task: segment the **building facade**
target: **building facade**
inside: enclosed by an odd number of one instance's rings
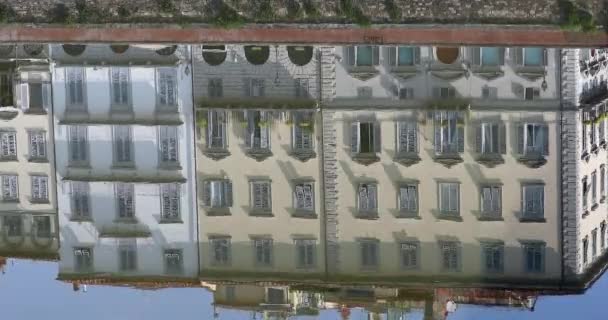
[[[167,46],[79,45],[65,44],[52,46],[53,58],[54,123],[57,169],[59,219],[61,226],[60,275],[102,273],[119,276],[196,277],[198,268],[197,229],[194,171],[194,132],[191,121],[192,116],[191,68],[187,46]]]

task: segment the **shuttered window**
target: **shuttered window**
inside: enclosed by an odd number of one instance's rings
[[[46,131],[30,131],[29,134],[30,147],[30,151],[29,158],[32,159],[47,159]]]
[[[544,272],[545,244],[537,243],[531,243],[523,245],[524,256],[525,258],[525,271],[530,272],[537,273]]]
[[[266,112],[258,111],[246,111],[247,123],[247,146],[251,149],[259,149],[270,150],[270,129],[269,116]]]
[[[360,240],[361,267],[364,269],[376,269],[379,264],[379,242],[376,240]]]
[[[227,148],[226,132],[226,128],[227,120],[225,111],[217,110],[209,110],[207,116],[207,132],[206,143],[207,148],[214,149],[223,149]]]
[[[299,210],[310,211],[314,211],[314,185],[311,181],[306,183],[299,183],[295,185],[294,190],[294,205],[295,209]]]
[[[17,159],[17,145],[16,132],[12,131],[0,131],[0,159]]]
[[[74,165],[85,164],[88,162],[88,156],[89,152],[88,147],[87,126],[69,126],[69,155],[70,165]]]
[[[520,125],[519,129],[518,148],[518,153],[525,155],[548,155],[549,152],[548,147],[548,126],[543,124],[526,123],[526,124]]]
[[[605,198],[606,194],[606,174],[605,165],[603,164],[601,165],[600,166],[600,181],[599,185],[600,189],[600,197],[601,197],[600,201]]]
[[[440,182],[439,185],[439,210],[442,214],[447,215],[459,215],[459,183],[445,182]]]
[[[398,144],[397,146],[398,152],[403,153],[418,153],[418,146],[417,123],[413,122],[398,122],[397,127]]]
[[[227,208],[232,206],[232,202],[233,197],[232,192],[232,185],[231,181],[227,180],[207,180],[203,182],[203,206],[211,208]]]
[[[464,117],[461,112],[449,111],[438,111],[434,113],[434,145],[436,154],[445,154],[460,153],[464,152]]]
[[[458,242],[442,242],[440,244],[442,264],[442,269],[445,271],[459,271],[460,267],[460,250]]]
[[[251,206],[253,210],[271,211],[272,208],[271,203],[271,185],[269,181],[253,181],[249,184],[251,184]]]
[[[377,193],[377,183],[361,183],[358,187],[358,208],[360,212],[365,213],[376,213],[378,208]]]
[[[48,201],[48,176],[31,176],[31,197],[32,201],[37,202],[44,201]]]
[[[522,185],[523,190],[522,191],[523,195],[522,204],[523,217],[528,218],[542,218],[544,215],[544,185],[535,185]]]
[[[166,274],[177,275],[182,274],[183,270],[183,254],[181,249],[165,249],[163,253],[165,269]]]
[[[486,272],[498,273],[503,271],[504,263],[504,245],[500,244],[482,244],[482,250],[484,266]]]
[[[75,266],[74,264],[75,271],[80,272],[86,272],[92,270],[93,264],[93,248],[73,247],[74,260]]]
[[[160,186],[161,196],[161,220],[172,221],[180,219],[180,206],[181,198],[180,185],[175,183],[171,183],[169,184],[163,184]]]
[[[405,242],[400,244],[401,266],[406,269],[412,269],[418,267],[418,251],[419,247],[418,243],[414,242]]]
[[[294,152],[312,151],[314,138],[313,132],[314,128],[314,120],[312,114],[303,112],[294,112],[292,115],[293,122],[292,125],[292,148]]]
[[[211,261],[210,259],[212,265],[216,265],[225,266],[230,264],[230,260],[231,244],[230,238],[224,237],[219,237],[210,239],[211,253]]]
[[[67,67],[65,72],[66,82],[66,98],[67,106],[69,110],[86,110],[85,97],[85,73],[84,68],[76,67]]]
[[[591,175],[591,192],[592,204],[597,204],[597,171],[594,170]]]
[[[480,153],[485,154],[495,154],[499,153],[499,141],[500,137],[499,130],[499,125],[494,123],[482,123],[480,129],[481,130],[480,135]]]
[[[132,148],[133,144],[132,137],[132,131],[131,127],[127,126],[113,126],[114,144],[114,158],[115,164],[120,165],[132,165],[133,159],[133,152]]]
[[[113,107],[128,107],[130,104],[130,93],[129,72],[129,68],[125,67],[113,67],[110,69],[111,93],[111,102]]]
[[[17,175],[1,175],[2,189],[2,201],[8,202],[19,201],[19,196],[18,177]]]
[[[501,216],[501,186],[483,186],[481,189],[481,211],[482,215],[492,217],[497,217]]]
[[[118,218],[127,219],[132,219],[135,217],[134,196],[134,185],[125,183],[117,183],[115,188],[117,203]]]
[[[380,138],[380,125],[372,122],[353,122],[351,125],[351,154],[368,153],[373,153],[380,152],[381,145]]]
[[[273,256],[272,252],[273,246],[273,239],[255,239],[253,242],[255,253],[255,262],[257,266],[271,266],[273,262],[272,260]]]
[[[316,240],[312,239],[295,239],[296,255],[296,268],[314,268],[316,261]]]
[[[177,102],[177,79],[176,70],[172,68],[158,68],[157,71],[157,102],[159,107],[176,107],[178,103]]]
[[[90,218],[90,207],[89,190],[89,186],[88,182],[70,182],[71,194],[71,206],[72,218],[79,219],[85,219]]]
[[[418,185],[404,185],[400,187],[399,192],[399,210],[404,213],[413,214],[418,214]]]
[[[160,126],[159,129],[159,137],[160,141],[159,146],[160,150],[160,160],[162,164],[167,165],[179,165],[179,148],[178,131],[178,127],[170,126]]]
[[[136,245],[124,245],[120,244],[119,247],[119,261],[120,271],[135,271],[137,268],[137,250]]]

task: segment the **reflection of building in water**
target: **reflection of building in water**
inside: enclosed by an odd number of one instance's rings
[[[563,160],[563,178],[564,183],[562,191],[562,204],[564,208],[563,234],[564,262],[567,273],[584,274],[583,281],[592,280],[604,266],[607,260],[601,259],[607,247],[606,242],[607,231],[606,224],[606,215],[608,208],[606,204],[607,181],[606,174],[607,145],[606,134],[606,116],[608,112],[608,52],[604,49],[586,49],[563,49],[563,56],[562,85],[564,106],[569,110],[565,112],[563,128],[566,139],[562,144],[565,150]]]
[[[49,130],[50,122],[47,113],[51,108],[51,100],[48,46],[42,44],[0,45],[0,212],[0,254],[7,256],[53,259],[57,256],[58,241],[57,234],[54,175],[53,170],[53,143],[46,143],[53,137]]]
[[[376,279],[412,281],[435,281],[439,279],[469,283],[512,283],[557,284],[562,277],[559,228],[560,210],[558,191],[560,187],[560,101],[558,79],[559,63],[557,50],[534,48],[445,48],[377,47],[360,46],[336,48],[335,95],[323,102],[324,148],[328,255],[328,272],[352,281]]]
[[[191,87],[191,67],[187,59],[189,48],[181,46],[72,45],[54,45],[53,50],[53,85],[55,136],[58,187],[59,219],[62,226],[60,277],[68,278],[80,274],[103,274],[113,276],[137,276],[194,277],[197,273],[198,260],[194,190],[195,180],[189,179],[194,171],[192,116]]]
[[[323,237],[321,233],[322,217],[320,166],[320,123],[315,100],[319,94],[318,49],[310,47],[260,46],[203,46],[193,49],[194,93],[197,109],[197,171],[201,273],[207,276],[219,276],[263,278],[269,276],[320,278],[323,274],[325,264],[324,259]]]

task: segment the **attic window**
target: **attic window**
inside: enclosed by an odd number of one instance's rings
[[[269,46],[245,46],[244,48],[245,52],[245,56],[248,62],[254,65],[263,65],[268,60],[269,56]]]
[[[208,46],[204,45],[202,48],[202,56],[206,63],[212,66],[216,66],[222,64],[225,60],[227,56],[226,49],[224,45],[218,45]]]
[[[460,49],[457,47],[437,47],[435,50],[436,57],[441,63],[446,64],[452,64],[458,60],[460,53]]]
[[[157,54],[163,56],[169,56],[173,54],[174,54],[177,49],[177,45],[171,45],[173,46],[168,46],[164,48],[157,50],[156,51]]]
[[[288,46],[287,49],[289,58],[292,63],[298,66],[303,66],[307,64],[312,60],[313,52],[313,48],[310,46]]]
[[[113,50],[111,51],[117,54],[121,54],[127,51],[129,47],[130,46],[126,44],[122,45],[119,44],[115,45],[110,45],[110,49]]]
[[[78,56],[82,54],[85,50],[86,49],[86,45],[68,44],[63,44],[62,47],[65,53],[71,56]]]
[[[28,55],[32,56],[36,56],[42,53],[43,49],[44,49],[43,45],[37,44],[25,44],[27,45],[23,45],[23,49]]]

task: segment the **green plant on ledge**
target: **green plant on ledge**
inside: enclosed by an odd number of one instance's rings
[[[362,12],[361,8],[354,4],[353,5],[353,0],[340,0],[340,4],[337,11],[345,17],[355,23],[361,26],[366,27],[370,26],[371,22],[369,18]]]
[[[213,19],[212,24],[213,24],[219,27],[226,28],[237,28],[242,26],[245,22],[244,18],[240,15],[232,8],[226,4],[222,2],[216,14]]]
[[[303,0],[302,4],[303,6],[304,11],[307,17],[308,18],[312,19],[316,19],[320,17],[320,13],[316,5],[313,0]]]
[[[561,0],[560,4],[562,11],[562,20],[561,27],[567,30],[589,32],[595,31],[597,27],[594,18],[592,14],[586,10],[578,6],[570,0]]]

